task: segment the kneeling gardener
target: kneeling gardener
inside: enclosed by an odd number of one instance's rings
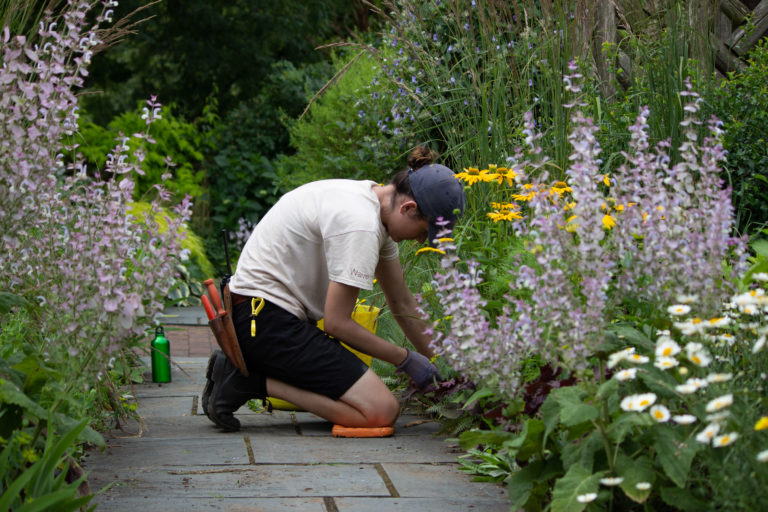
[[[397,241],[413,240],[433,242],[440,227],[436,224],[441,218],[453,224],[466,203],[462,186],[449,168],[433,163],[437,155],[424,147],[415,148],[408,160],[409,170],[399,172],[389,184],[381,186],[372,181],[326,180],[306,184],[284,195],[259,222],[244,247],[229,286],[232,293],[233,320],[249,376],[244,378],[219,350],[209,360],[202,409],[216,425],[226,430],[238,430],[241,424],[232,414],[250,399],[270,397],[284,399],[331,422],[348,427],[384,427],[393,425],[399,413],[399,402],[379,377],[338,340],[364,353],[393,364],[412,378],[417,386],[424,387],[437,377],[437,369],[428,361],[432,354],[426,323],[418,316],[415,299],[406,285],[398,255]],[[397,322],[418,353],[393,344],[365,329],[351,318],[360,289],[371,290],[376,277]],[[264,298],[264,307],[254,316],[251,299]],[[325,333],[314,324],[323,317]]]

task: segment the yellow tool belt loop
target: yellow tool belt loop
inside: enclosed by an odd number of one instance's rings
[[[251,310],[252,308],[251,316],[251,337],[255,337],[256,333],[256,318],[264,306],[264,299],[259,297],[251,299]]]

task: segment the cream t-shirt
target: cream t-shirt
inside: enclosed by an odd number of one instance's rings
[[[389,237],[380,217],[380,203],[373,189],[375,182],[336,179],[319,181],[304,185],[284,195],[268,212],[255,227],[240,256],[235,273],[230,282],[230,290],[241,295],[264,297],[304,320],[322,319],[329,280],[368,290],[372,289],[375,269],[380,260],[392,260],[398,257],[397,244]]]

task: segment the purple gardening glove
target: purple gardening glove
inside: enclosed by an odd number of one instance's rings
[[[432,383],[435,378],[440,378],[437,368],[431,363],[428,358],[421,354],[407,349],[408,353],[406,359],[396,367],[398,372],[405,372],[414,382],[419,389],[423,389],[428,385]]]

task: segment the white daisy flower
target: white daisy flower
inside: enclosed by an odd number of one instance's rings
[[[760,336],[753,346],[752,351],[753,355],[759,352],[765,347],[766,341],[766,336],[764,335]]]
[[[637,354],[630,354],[630,355],[626,357],[626,360],[631,363],[640,364],[644,364],[649,362],[650,361],[649,357],[643,355]]]
[[[651,487],[652,486],[650,482],[639,482],[634,486],[639,490],[649,490]]]
[[[692,377],[694,378],[689,378],[686,382],[686,384],[692,385],[698,389],[701,389],[708,386],[709,382],[705,379],[700,378],[696,377]]]
[[[646,393],[642,394],[636,395],[637,399],[637,405],[635,410],[642,411],[651,406],[655,403],[657,396],[653,393]]]
[[[755,281],[764,281],[762,282],[768,281],[768,273],[764,272],[759,272],[752,275],[752,279]]]
[[[656,358],[654,362],[654,366],[660,369],[665,370],[678,366],[679,363],[677,359],[673,357],[668,357],[662,356]]]
[[[703,322],[699,318],[695,318],[682,322],[676,322],[673,324],[682,334],[686,335],[690,335],[699,334],[704,332],[705,327]]]
[[[691,309],[689,305],[683,304],[678,304],[667,307],[667,311],[668,313],[675,316],[681,316],[685,315],[689,313]]]
[[[597,498],[597,494],[595,493],[586,493],[588,494],[579,495],[577,496],[577,500],[581,503],[588,503],[593,501]]]
[[[681,304],[688,304],[695,303],[698,299],[698,295],[692,294],[681,294],[677,295],[676,300]]]
[[[730,445],[738,439],[739,435],[737,432],[733,432],[717,436],[713,439],[712,443],[714,447],[722,447]]]
[[[733,346],[736,340],[735,336],[729,333],[726,333],[719,335],[716,337],[718,341],[728,344],[728,346]]]
[[[650,412],[651,415],[654,420],[660,423],[663,422],[667,422],[670,418],[670,412],[666,406],[658,404],[651,407]]]
[[[656,343],[655,354],[658,357],[670,357],[674,356],[679,353],[680,353],[681,349],[679,345],[669,336],[663,336],[659,337]]]
[[[709,401],[706,407],[706,412],[710,413],[718,411],[732,405],[733,401],[733,394],[727,394]]]
[[[608,369],[612,368],[625,359],[630,355],[635,353],[635,347],[628,347],[624,349],[609,355],[607,365]]]
[[[720,426],[718,423],[711,423],[705,427],[705,429],[696,435],[696,441],[701,442],[699,443],[709,444],[719,432]]]
[[[692,394],[696,392],[699,388],[693,385],[687,383],[685,384],[678,385],[674,388],[678,393],[685,394]]]
[[[763,450],[757,454],[756,459],[760,462],[768,462],[768,450]]]
[[[725,410],[714,414],[707,415],[706,420],[711,423],[721,423],[730,416],[730,411]]]
[[[618,372],[613,376],[620,381],[634,380],[636,378],[637,368],[628,368],[630,369],[625,369]]]
[[[654,403],[656,399],[656,395],[652,393],[646,393],[644,394],[638,394],[626,396],[620,403],[621,408],[625,411],[643,411]]]
[[[686,414],[681,415],[676,415],[671,418],[674,422],[682,425],[686,425],[694,423],[698,419],[694,415]]]
[[[624,481],[624,477],[605,477],[607,478],[602,478],[599,480],[602,485],[609,486],[614,486],[619,485]]]
[[[730,318],[724,317],[716,317],[708,320],[707,325],[713,328],[718,327],[722,327],[726,326],[730,324]]]
[[[686,345],[686,353],[689,360],[698,366],[705,367],[711,363],[711,357],[708,351],[704,348],[702,344],[695,342]]]
[[[707,376],[706,379],[709,383],[720,383],[728,381],[732,379],[732,373],[712,373]]]

